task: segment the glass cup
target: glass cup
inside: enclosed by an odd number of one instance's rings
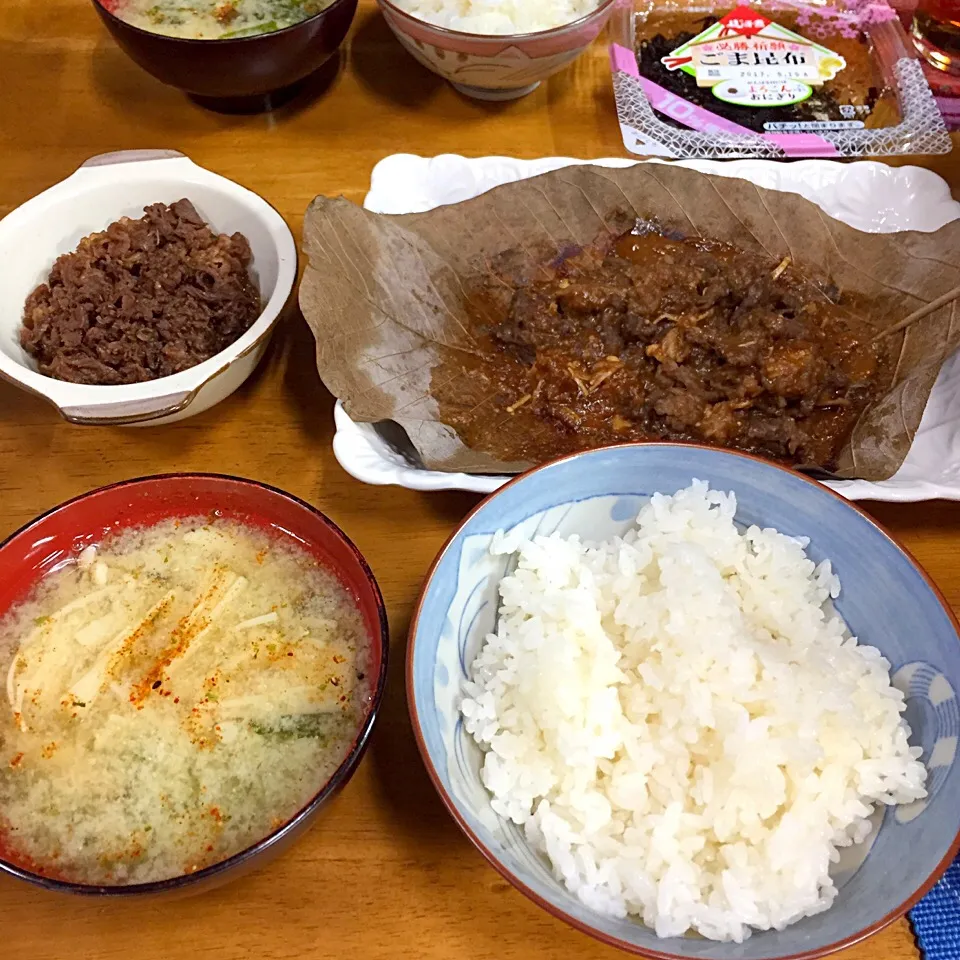
[[[960,75],[960,0],[920,0],[912,21],[911,34],[914,43],[921,54],[932,66],[954,75]]]

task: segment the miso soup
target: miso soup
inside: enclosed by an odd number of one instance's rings
[[[87,884],[135,884],[191,873],[230,857],[271,833],[310,801],[348,755],[367,714],[371,698],[370,641],[355,602],[344,587],[295,541],[232,520],[195,518],[118,534],[44,578],[34,592],[0,619],[0,679],[5,678],[5,702],[0,697],[0,849],[7,858],[49,876]]]

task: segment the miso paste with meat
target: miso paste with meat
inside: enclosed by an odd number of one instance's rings
[[[652,225],[644,225],[601,249],[580,249],[542,268],[537,278],[518,287],[506,313],[484,330],[483,358],[470,375],[485,384],[476,391],[492,399],[490,416],[479,417],[443,391],[450,372],[443,368],[433,379],[444,417],[469,447],[492,453],[504,461],[536,462],[581,449],[640,439],[702,442],[762,455],[792,465],[831,468],[861,413],[888,389],[894,371],[887,344],[867,322],[857,306],[825,280],[805,275],[786,257],[780,260],[714,240],[666,236]]]

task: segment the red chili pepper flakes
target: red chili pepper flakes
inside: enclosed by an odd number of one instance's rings
[[[41,753],[44,759],[50,759],[57,750],[58,744],[54,741],[42,747]]]
[[[19,752],[10,760],[9,765],[12,768],[19,767],[24,757],[24,752]]]
[[[191,622],[189,613],[178,622],[170,635],[170,642],[140,681],[133,686],[130,695],[130,702],[141,709],[156,680],[162,679],[165,669],[176,659],[184,654],[198,634],[203,632],[209,625],[209,617],[202,616]],[[209,591],[206,596],[199,599],[198,605],[210,595]]]
[[[38,875],[58,880],[67,881],[74,879],[61,871],[53,869],[46,864],[40,862],[31,856],[17,849],[12,836],[16,831],[5,821],[0,818],[0,858]],[[62,853],[58,850],[49,859],[58,859]]]

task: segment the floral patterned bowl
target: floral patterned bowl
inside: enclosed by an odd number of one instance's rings
[[[593,12],[571,23],[544,31],[517,35],[482,35],[446,29],[417,18],[401,9],[391,0],[378,0],[384,18],[400,42],[420,63],[447,80],[460,92],[476,99],[499,101],[519,98],[533,91],[541,81],[559,71],[578,57],[599,35],[620,0],[603,0]]]

